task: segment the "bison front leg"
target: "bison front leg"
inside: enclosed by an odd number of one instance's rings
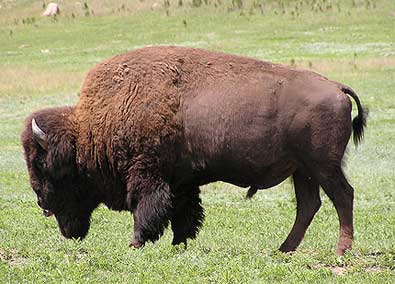
[[[129,246],[137,248],[144,246],[145,242],[150,241],[154,242],[159,239],[165,229],[168,225],[171,211],[171,195],[169,185],[160,178],[138,177],[134,177],[132,182],[128,187],[128,204],[133,214],[134,222],[134,234]]]
[[[171,219],[171,224],[174,235],[172,243],[174,245],[184,243],[186,248],[187,242],[187,238],[194,239],[203,223],[204,217],[204,210],[201,204],[201,200],[199,196],[200,191],[198,186],[192,185],[194,186],[183,186],[176,190],[173,194],[173,213]]]

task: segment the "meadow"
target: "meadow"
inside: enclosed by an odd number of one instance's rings
[[[26,0],[0,0],[0,283],[261,283],[394,283],[395,277],[395,2],[391,0],[311,0],[289,1],[238,0],[130,1],[60,1],[61,15],[49,18],[40,17],[46,2]],[[59,232],[55,219],[43,217],[30,186],[20,143],[20,136],[25,118],[29,113],[45,107],[75,104],[78,100],[79,89],[88,70],[105,58],[146,45],[177,45],[203,48],[243,55],[312,70],[350,86],[357,92],[363,104],[371,110],[363,143],[357,148],[350,142],[346,159],[345,171],[355,190],[355,247],[343,257],[336,257],[335,251],[338,235],[338,220],[334,206],[321,190],[323,203],[298,250],[291,254],[280,254],[277,250],[294,223],[296,204],[291,179],[271,189],[258,192],[252,200],[245,200],[246,190],[221,182],[204,186],[201,194],[206,215],[205,223],[197,239],[189,242],[186,252],[181,246],[172,247],[170,230],[157,242],[138,250],[128,248],[133,222],[129,212],[118,213],[101,206],[93,214],[90,234],[82,241],[64,239]]]

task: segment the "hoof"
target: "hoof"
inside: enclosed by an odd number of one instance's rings
[[[336,251],[336,255],[339,256],[343,256],[347,251],[351,251],[351,246],[347,246],[349,247],[338,247]]]
[[[184,244],[184,248],[186,251],[187,247],[187,240],[185,239],[179,240],[173,239],[172,244],[174,246],[182,244]]]
[[[336,253],[338,256],[342,256],[346,253],[344,252],[351,251],[352,249],[352,245],[353,237],[341,237],[341,238],[339,242],[337,248]]]
[[[297,249],[295,248],[297,247],[293,246],[282,244],[278,250],[283,253],[291,253],[295,251]]]

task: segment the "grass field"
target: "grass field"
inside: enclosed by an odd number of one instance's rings
[[[0,283],[378,283],[395,283],[395,5],[394,1],[332,0],[276,1],[185,1],[179,7],[179,1],[156,1],[101,1],[88,1],[77,4],[73,1],[60,1],[62,14],[56,18],[41,18],[43,1],[8,1],[0,3]],[[244,200],[245,190],[223,183],[210,184],[202,188],[202,197],[206,215],[205,223],[197,239],[189,242],[188,251],[170,245],[172,235],[169,229],[156,244],[148,244],[143,250],[132,250],[127,246],[132,230],[132,219],[129,213],[117,213],[100,206],[94,213],[90,233],[84,241],[66,240],[61,236],[54,219],[42,217],[33,192],[30,188],[19,139],[24,118],[30,113],[43,107],[75,104],[84,75],[94,65],[107,57],[142,46],[172,44],[218,50],[311,69],[351,86],[370,110],[368,126],[363,144],[357,149],[350,143],[347,158],[346,173],[355,190],[355,236],[354,249],[343,257],[335,257],[335,247],[338,236],[338,222],[336,213],[329,199],[322,193],[323,203],[297,252],[293,254],[281,254],[276,251],[292,226],[295,214],[295,198],[290,180],[272,189],[260,192],[250,201]]]

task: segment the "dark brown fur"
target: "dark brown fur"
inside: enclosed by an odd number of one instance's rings
[[[333,202],[339,215],[341,231],[337,253],[341,254],[352,245],[353,231],[352,220],[353,190],[342,173],[341,162],[353,127],[357,143],[362,138],[366,117],[358,98],[350,88],[327,79],[315,73],[242,57],[196,49],[176,47],[150,47],[137,50],[106,60],[90,71],[83,85],[79,102],[75,107],[47,109],[34,113],[27,120],[22,140],[32,187],[38,195],[39,206],[54,213],[62,233],[67,237],[84,237],[88,231],[91,212],[102,202],[114,210],[130,210],[134,218],[134,235],[130,244],[135,247],[143,246],[146,241],[156,241],[171,221],[174,234],[173,244],[186,243],[187,238],[195,238],[203,222],[204,215],[199,196],[199,186],[219,180],[250,188],[248,196],[252,197],[258,189],[270,188],[293,174],[297,202],[297,215],[294,227],[279,250],[288,251],[296,249],[320,204],[318,189],[320,184]],[[33,118],[48,137],[48,151],[43,149],[33,137],[31,122]],[[351,123],[351,103],[346,93],[354,98],[358,106],[359,115]]]

